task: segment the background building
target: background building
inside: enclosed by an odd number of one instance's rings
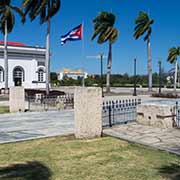
[[[21,85],[25,88],[30,89],[37,89],[44,88],[46,87],[45,82],[45,54],[46,50],[45,48],[37,47],[27,46],[21,43],[15,42],[8,42],[8,87]],[[0,41],[0,88],[4,88],[5,87],[4,76],[4,43]]]
[[[63,69],[62,69],[57,73],[58,75],[58,80],[62,80],[64,77],[71,78],[77,80],[79,78],[84,78],[82,77],[87,78],[88,75],[89,74],[81,69],[75,69],[73,70],[65,68]]]

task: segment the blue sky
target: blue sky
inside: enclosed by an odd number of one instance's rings
[[[133,39],[134,20],[141,10],[149,12],[151,17],[155,20],[151,39],[152,49],[153,72],[158,71],[157,64],[160,58],[166,71],[173,67],[166,62],[168,49],[171,47],[180,45],[180,25],[179,14],[180,0],[101,0],[62,0],[62,5],[58,14],[52,19],[51,28],[51,70],[54,71],[64,67],[69,68],[83,68],[90,73],[99,73],[99,61],[96,59],[87,59],[86,56],[91,56],[96,55],[100,52],[107,54],[108,48],[108,44],[98,45],[95,40],[93,43],[90,39],[93,31],[93,26],[92,19],[97,16],[100,11],[106,11],[113,12],[116,16],[116,22],[115,26],[119,29],[119,37],[117,41],[113,46],[113,58],[112,73],[126,73],[133,74],[133,61],[134,57],[137,57],[137,70],[139,74],[145,74],[147,71],[147,59],[146,44],[143,39],[137,40]],[[39,19],[37,19],[31,24],[28,19],[25,25],[21,25],[19,18],[16,18],[16,24],[12,32],[9,36],[9,41],[18,41],[30,45],[45,46],[46,25],[39,25]],[[71,29],[80,24],[82,22],[84,22],[84,40],[76,42],[67,42],[67,44],[63,46],[60,45],[60,36],[65,34]],[[19,4],[22,0],[12,0],[12,4]],[[106,67],[106,60],[104,60],[104,65]],[[3,39],[2,33],[0,38]],[[104,67],[104,72],[107,69]]]

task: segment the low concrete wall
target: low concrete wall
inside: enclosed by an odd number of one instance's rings
[[[10,90],[9,104],[10,108],[10,112],[24,112],[25,110],[25,92],[24,87],[11,87]]]
[[[75,91],[74,101],[75,121],[75,137],[78,138],[92,138],[101,136],[102,130],[102,93],[101,88],[76,88]]]
[[[144,105],[139,105],[137,108],[137,122],[141,124],[155,127],[164,128],[173,128],[173,118],[175,118],[173,114],[173,106],[163,105],[155,105],[148,104]]]

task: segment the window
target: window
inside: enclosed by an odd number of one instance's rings
[[[15,67],[13,73],[13,78],[14,80],[18,78],[19,79],[21,79],[21,81],[24,81],[24,69],[23,68],[19,66],[20,67]]]
[[[44,82],[44,70],[43,69],[39,69],[38,72],[38,81],[40,82]]]
[[[0,82],[3,82],[4,80],[4,71],[2,67],[0,67]]]
[[[18,66],[14,68],[13,73],[13,79],[16,87],[17,86],[21,86],[23,81],[25,80],[24,71],[24,69],[22,67]]]

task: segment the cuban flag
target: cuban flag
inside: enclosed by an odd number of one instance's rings
[[[83,27],[81,23],[80,25],[76,27],[71,30],[65,35],[61,36],[61,45],[63,45],[67,42],[65,41],[73,41],[82,40],[82,37]]]

